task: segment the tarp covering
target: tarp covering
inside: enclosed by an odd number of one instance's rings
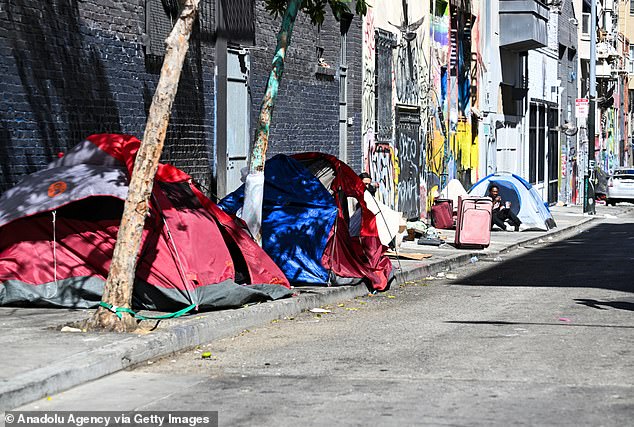
[[[315,176],[295,160],[283,155],[278,155],[267,161],[265,169],[265,181],[263,207],[262,236],[262,247],[283,271],[292,283],[327,283],[328,273],[321,261],[327,243],[329,232],[333,227],[337,214],[337,207],[332,196]],[[226,211],[235,214],[242,208],[244,201],[244,185],[219,202],[219,206]]]
[[[380,241],[374,215],[366,206],[363,196],[365,188],[360,178],[344,163],[329,155],[318,153],[306,153],[290,157],[279,154],[266,162],[262,231],[262,247],[278,265],[293,284],[345,284],[365,282],[375,289],[382,290],[386,288],[391,274],[391,264]],[[218,203],[227,212],[239,215],[244,196],[244,185]],[[350,217],[347,198],[353,198],[360,209],[362,218],[359,235],[351,238],[348,228]]]
[[[49,168],[30,176],[0,197],[0,304],[75,307],[95,307],[100,300],[110,263],[123,210],[123,200],[127,194],[128,172],[134,163],[133,158],[140,143],[136,138],[124,135],[101,134],[91,136],[61,159],[51,163]],[[289,284],[281,271],[259,246],[226,214],[201,193],[192,183],[189,175],[169,165],[161,165],[157,174],[150,204],[150,211],[143,230],[143,238],[135,277],[134,302],[135,307],[172,311],[194,303],[203,308],[237,307],[249,302],[257,302],[290,295]]]
[[[516,214],[523,224],[522,228],[527,230],[532,229],[545,231],[556,226],[555,222],[548,208],[532,185],[518,175],[507,173],[499,172],[497,173],[488,175],[473,185],[469,191],[469,195],[476,196],[486,196],[490,187],[494,185],[498,186],[500,195],[503,201],[511,201],[511,211]]]

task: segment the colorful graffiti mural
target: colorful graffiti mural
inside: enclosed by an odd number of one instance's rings
[[[428,191],[435,187],[442,188],[450,179],[459,178],[466,187],[477,180],[479,152],[477,117],[472,115],[472,107],[477,105],[477,80],[481,73],[478,43],[472,43],[472,30],[477,34],[477,23],[468,0],[462,1],[458,9],[443,2],[435,2],[424,5],[416,4],[416,12],[408,12],[408,1],[402,0],[399,25],[395,24],[398,14],[394,9],[396,2],[375,2],[364,19],[363,28],[363,133],[364,167],[380,185],[378,195],[381,201],[410,215],[415,214],[424,218],[432,200]],[[402,111],[419,116],[415,128],[399,128],[399,118]],[[375,128],[387,116],[383,111],[390,103],[392,110],[389,120],[393,122],[389,135]],[[379,48],[377,40],[386,40],[386,32],[392,34],[395,42],[390,54]],[[383,73],[387,66],[392,74],[391,102],[384,96],[391,92],[376,82],[385,82]],[[408,26],[408,22],[417,22],[416,34],[402,31]],[[426,12],[430,7],[435,11],[431,15]],[[382,110],[377,112],[377,103]]]
[[[369,172],[373,178],[379,185],[376,196],[378,200],[384,201],[397,200],[396,188],[399,174],[399,169],[393,147],[388,144],[376,144],[371,147],[370,154],[371,159]]]
[[[375,88],[375,35],[374,15],[373,8],[369,8],[363,23],[363,70],[362,103],[362,131],[364,140],[363,153],[363,157],[364,171],[370,172],[370,166],[371,152],[374,148],[375,141],[374,134],[374,124],[376,119],[375,110],[375,99],[376,95]]]
[[[481,72],[477,39],[472,44],[472,28],[477,36],[477,19],[471,12],[469,2],[463,2],[462,8],[450,10],[438,4],[432,21],[431,36],[433,41],[430,68],[431,76],[430,99],[432,103],[430,110],[433,114],[433,120],[429,122],[427,158],[427,188],[443,188],[450,179],[459,179],[466,188],[478,179],[479,150],[477,116],[472,116],[472,106],[477,104],[477,79]]]

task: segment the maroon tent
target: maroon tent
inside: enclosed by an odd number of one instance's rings
[[[113,134],[98,134],[89,137],[61,158],[49,164],[47,168],[29,176],[0,197],[0,305],[30,305],[87,308],[97,306],[101,298],[115,243],[130,175],[140,142],[133,136]],[[225,213],[199,191],[187,174],[169,165],[159,165],[143,235],[135,279],[133,301],[134,307],[171,311],[195,304],[202,308],[238,307],[246,303],[282,298],[291,295],[289,283],[281,271],[258,245]]]

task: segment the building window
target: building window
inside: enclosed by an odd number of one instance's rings
[[[591,36],[590,35],[590,24],[591,14],[589,13],[583,13],[582,16],[582,36],[587,37]]]
[[[529,123],[529,172],[528,174],[530,184],[535,184],[537,180],[537,105],[534,104],[530,106]]]
[[[539,123],[537,133],[538,131],[538,154],[537,152],[538,160],[537,180],[539,184],[544,181],[545,175],[545,163],[546,141],[546,110],[544,105],[540,105],[538,111],[538,115]]]
[[[382,142],[384,143],[392,141],[393,131],[392,94],[393,53],[392,50],[396,43],[395,36],[384,30],[378,29],[375,34],[376,56],[375,60],[376,96],[375,100],[376,122],[376,134],[377,142]]]
[[[628,68],[628,73],[630,74],[634,74],[634,45],[630,45],[629,48]]]
[[[630,1],[630,15],[634,15],[634,1]]]

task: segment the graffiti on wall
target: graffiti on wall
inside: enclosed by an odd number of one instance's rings
[[[402,104],[415,105],[419,105],[419,65],[422,61],[419,58],[419,48],[417,43],[401,43],[397,49],[397,53],[395,79],[397,102]]]
[[[363,152],[363,163],[364,171],[370,172],[370,154],[373,149],[375,140],[374,135],[375,111],[375,36],[374,13],[372,8],[369,8],[363,22],[363,65],[362,102],[362,131],[364,143]]]
[[[432,19],[432,55],[430,62],[429,117],[426,157],[427,161],[427,186],[431,189],[442,189],[450,179],[459,179],[467,189],[478,179],[479,145],[477,117],[472,115],[472,109],[477,103],[477,80],[481,72],[479,49],[476,39],[472,44],[472,34],[478,35],[477,22],[467,2],[462,8],[453,9],[451,15],[448,7],[439,7]]]
[[[618,135],[617,110],[613,108],[609,108],[601,111],[601,130],[599,140],[599,145],[597,153],[597,163],[605,172],[610,173],[619,165],[619,156]]]
[[[396,145],[397,143],[398,162],[400,169],[399,177],[397,186],[398,190],[398,209],[408,218],[420,217],[420,201],[421,197],[420,190],[422,157],[421,155],[420,132],[420,115],[418,110],[410,111],[406,111],[398,110],[397,136]]]
[[[393,200],[397,200],[396,185],[398,180],[399,170],[393,148],[388,144],[376,144],[371,147],[370,157],[371,157],[369,172],[373,178],[379,185],[375,197],[383,202]]]

